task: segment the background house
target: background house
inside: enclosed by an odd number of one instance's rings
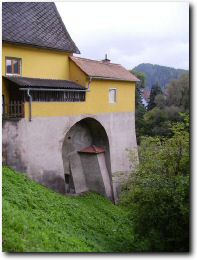
[[[68,33],[56,8],[54,3],[17,2],[11,3],[2,3],[3,9],[3,49],[2,53],[3,69],[3,77],[2,81],[3,93],[3,154],[5,162],[17,170],[25,172],[32,178],[40,183],[60,192],[80,193],[89,190],[93,190],[102,194],[113,200],[117,198],[120,182],[125,179],[131,169],[127,150],[136,149],[135,122],[135,84],[138,79],[120,65],[111,63],[107,58],[101,61],[96,61],[72,56],[74,52],[80,54],[78,49]]]

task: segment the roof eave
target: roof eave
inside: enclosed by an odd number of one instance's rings
[[[99,76],[87,75],[93,79],[98,80],[111,80],[118,81],[131,82],[135,82],[139,80],[135,80],[123,79],[118,78],[108,77]]]
[[[37,79],[47,81],[53,82],[58,80],[49,79],[33,78],[22,77],[16,76],[2,76],[4,79],[17,85],[20,87],[29,88],[40,88],[38,87],[48,88],[49,86],[49,85],[42,85],[42,82],[40,86],[31,84],[28,84],[20,81],[20,79],[28,79],[32,80],[33,79]],[[74,89],[79,90],[79,89],[83,90],[87,89],[85,87],[76,83],[72,81],[64,80],[60,80],[63,81],[64,81],[69,84],[69,83],[73,83],[78,86],[74,87],[73,86],[72,89]],[[58,86],[58,88],[67,89],[71,89],[71,88],[72,87],[66,87]],[[50,85],[50,89],[51,88],[57,88],[57,86],[55,85]],[[18,79],[19,79],[19,81],[15,80]]]

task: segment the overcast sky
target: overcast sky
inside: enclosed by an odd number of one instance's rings
[[[141,63],[151,63],[178,68],[189,69],[189,3],[183,2],[92,2],[55,2],[60,14],[69,33],[79,49],[82,57],[101,60],[107,52],[108,57],[112,62],[121,64],[127,68],[130,69]]]

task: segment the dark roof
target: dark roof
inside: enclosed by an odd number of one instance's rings
[[[73,41],[70,36],[65,27],[54,3],[50,2],[2,2],[2,38],[3,42],[7,42],[11,43],[20,44],[30,45],[43,48],[47,48],[69,52],[74,53],[80,53],[78,49]]]
[[[18,86],[28,88],[28,87],[35,88],[54,88],[71,89],[83,89],[84,91],[84,87],[74,82],[65,80],[44,79],[35,78],[21,77],[11,76],[9,77],[5,76],[7,77],[2,77],[9,81],[18,85]]]
[[[72,56],[70,59],[87,75],[91,77],[96,78],[114,80],[128,81],[135,82],[140,80],[134,75],[122,66],[119,64],[115,64],[110,62],[94,60],[77,57]]]

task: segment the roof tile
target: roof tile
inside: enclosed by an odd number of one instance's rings
[[[73,56],[69,58],[87,75],[91,77],[94,77],[104,79],[120,80],[125,81],[138,81],[140,80],[122,66],[121,65],[108,62],[93,60],[77,57],[73,57]]]
[[[73,41],[70,36],[65,27],[54,3],[50,2],[2,2],[2,40],[6,42],[22,44],[37,46],[38,47],[54,49],[74,53],[80,53],[78,49]]]

